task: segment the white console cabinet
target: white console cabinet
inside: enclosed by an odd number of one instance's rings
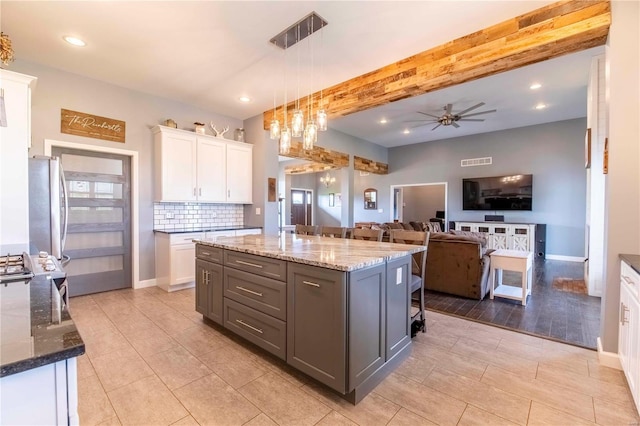
[[[252,161],[253,145],[162,126],[153,127],[155,142],[155,200],[159,202],[196,202],[252,204]]]
[[[170,292],[195,286],[195,270],[194,266],[195,252],[195,246],[194,239],[214,239],[221,236],[232,236],[252,234],[261,234],[261,228],[248,229],[199,232],[179,233],[167,233],[155,232],[155,257],[156,285],[164,290]]]
[[[624,260],[621,261],[620,284],[620,299],[618,353],[620,361],[637,409],[640,413],[640,296],[640,275],[628,264]]]
[[[525,251],[537,253],[541,250],[536,249],[536,224],[520,224],[496,222],[455,222],[455,230],[486,233],[487,239],[487,247],[496,250],[503,249]]]

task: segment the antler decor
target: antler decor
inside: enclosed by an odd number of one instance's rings
[[[210,126],[214,133],[216,137],[223,137],[224,134],[229,130],[229,126],[228,125],[224,127],[222,131],[218,130],[213,122],[211,120],[210,125]]]

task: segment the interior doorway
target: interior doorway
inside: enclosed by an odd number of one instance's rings
[[[291,225],[313,225],[313,217],[312,213],[313,209],[313,193],[311,190],[303,189],[291,189]]]
[[[423,183],[391,186],[391,210],[393,214],[392,220],[400,222],[408,222],[412,221],[423,222],[427,222],[431,219],[439,219],[442,231],[447,229],[447,206],[448,202],[447,195],[448,191],[447,182],[436,182],[432,183]]]
[[[65,267],[70,285],[70,295],[75,296],[131,287],[131,160],[129,156],[61,147],[53,147],[52,155],[60,158],[65,171],[69,197],[69,232],[64,253],[69,256],[70,261]]]

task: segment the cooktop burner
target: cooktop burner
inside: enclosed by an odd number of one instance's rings
[[[8,254],[5,256],[0,256],[0,283],[9,281],[29,279],[34,276],[29,266],[30,264],[30,256],[24,253],[20,255],[14,255]]]

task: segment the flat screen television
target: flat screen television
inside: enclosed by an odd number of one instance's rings
[[[515,174],[517,175],[473,178],[469,178],[463,179],[463,210],[518,211],[532,211],[532,188],[533,178],[531,174]]]

